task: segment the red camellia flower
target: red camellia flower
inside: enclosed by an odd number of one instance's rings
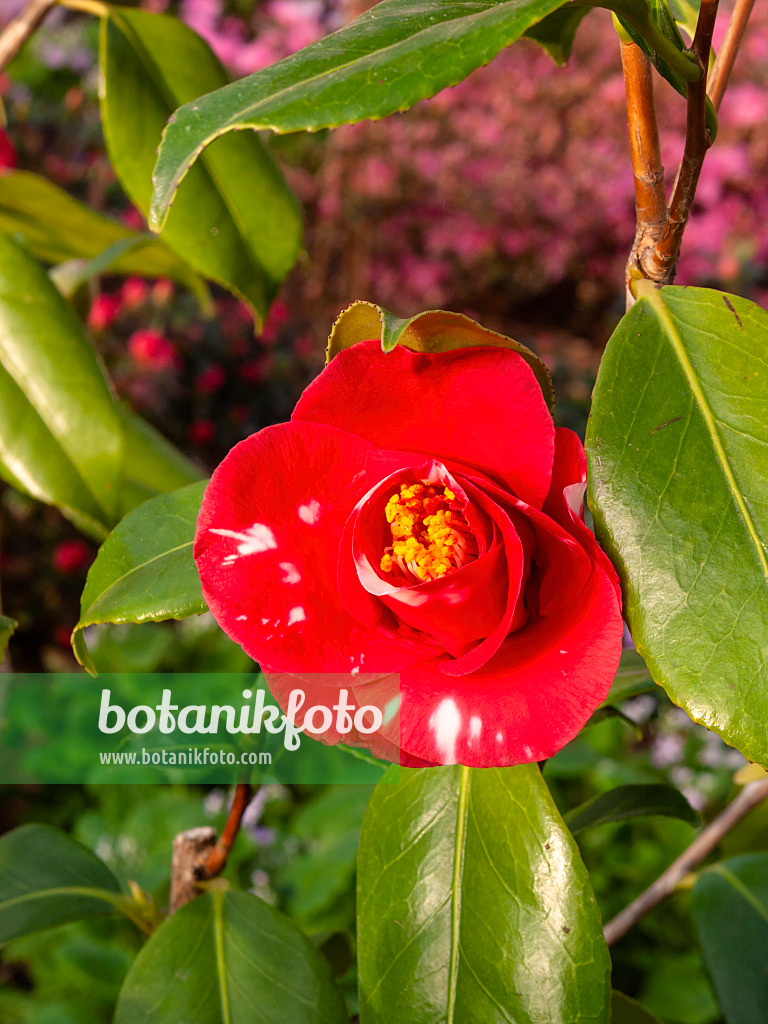
[[[361,707],[374,678],[400,675],[400,713],[375,736],[355,738],[378,754],[411,765],[458,763],[473,766],[509,765],[548,758],[573,738],[607,694],[621,654],[621,597],[614,570],[582,519],[587,459],[575,433],[555,428],[534,374],[522,356],[506,348],[476,347],[425,355],[400,346],[385,355],[377,341],[363,341],[340,352],[301,397],[290,423],[265,428],[237,445],[217,469],[206,492],[198,522],[195,555],[208,605],[221,626],[267,673],[274,694],[285,706],[290,680],[308,673],[330,673]]]

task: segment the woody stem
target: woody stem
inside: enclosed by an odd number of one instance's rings
[[[702,72],[700,79],[687,85],[687,114],[685,147],[665,222],[657,244],[639,264],[645,277],[661,284],[667,284],[673,281],[683,235],[692,206],[704,158],[711,142],[706,123],[706,92],[708,63],[719,0],[702,0],[693,45],[693,49]]]

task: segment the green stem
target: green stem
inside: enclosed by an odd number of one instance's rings
[[[670,40],[663,33],[651,18],[645,3],[636,3],[631,0],[624,0],[619,6],[615,3],[610,5],[606,0],[572,0],[577,6],[600,7],[610,10],[630,24],[643,39],[657,58],[662,60],[682,79],[687,82],[696,82],[702,78],[702,70],[692,50],[680,49]]]

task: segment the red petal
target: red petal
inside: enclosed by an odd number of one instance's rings
[[[401,717],[401,746],[410,756],[439,763],[458,763],[479,767],[524,763],[550,758],[576,735],[608,692],[622,653],[622,619],[612,582],[598,565],[581,595],[557,615],[542,618],[509,637],[489,663],[471,675],[453,679],[441,671],[441,658],[401,671],[402,702]]]
[[[587,479],[587,458],[583,447],[577,435],[567,428],[556,428],[555,455],[551,487],[544,505],[544,511],[574,536],[585,549],[593,560],[598,562],[612,582],[620,603],[622,599],[620,583],[612,563],[584,522],[583,505]]]
[[[325,672],[376,671],[391,672],[442,650],[438,645],[424,638],[408,639],[379,628],[367,628],[350,615],[340,599],[337,584],[339,547],[345,522],[367,488],[364,467],[370,444],[324,424],[290,423],[267,428],[238,444],[218,467],[205,493],[198,524],[194,553],[209,608],[226,633],[263,667],[275,670]]]
[[[519,497],[540,509],[549,490],[554,452],[554,426],[533,372],[519,354],[500,348],[470,348],[435,354],[415,353],[401,346],[385,355],[377,341],[364,341],[340,352],[318,378],[307,388],[294,411],[293,420],[327,423],[362,437],[381,448],[417,451],[442,460],[449,459],[464,463],[500,481]]]

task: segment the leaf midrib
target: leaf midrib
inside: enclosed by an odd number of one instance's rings
[[[703,418],[718,460],[732,496],[737,506],[756,551],[764,576],[768,582],[768,559],[757,529],[739,488],[716,425],[716,419],[710,407],[705,394],[697,379],[694,368],[672,316],[659,292],[655,291],[645,297],[664,328],[693,396],[696,406]]]
[[[446,1024],[454,1024],[454,1019],[458,979],[458,968],[461,920],[461,889],[463,878],[468,816],[468,802],[471,777],[471,768],[461,765],[460,770],[456,818],[456,829],[454,841],[454,858],[451,903],[451,934],[448,988],[448,999],[446,1011]]]
[[[768,909],[760,902],[743,882],[731,871],[722,864],[716,864],[711,870],[721,875],[744,900],[768,923]]]
[[[39,889],[0,901],[0,914],[10,908],[37,901],[60,896],[75,896],[94,899],[104,902],[113,906],[117,906],[121,898],[121,894],[117,892],[113,893],[106,889],[82,886],[60,886],[44,889]]]
[[[225,895],[222,891],[214,891],[212,895],[213,901],[213,924],[215,955],[217,971],[217,977],[223,1024],[231,1024],[231,1019],[228,990],[226,981],[227,971],[224,936],[223,906]]]
[[[116,579],[111,582],[97,597],[89,606],[86,614],[92,613],[94,609],[103,601],[104,597],[120,583],[135,573],[141,571],[148,566],[161,559],[169,556],[180,550],[193,546],[195,540],[191,540],[172,548],[168,549],[133,567]],[[82,616],[77,628],[84,628],[85,626],[97,624],[96,622],[86,622]]]

